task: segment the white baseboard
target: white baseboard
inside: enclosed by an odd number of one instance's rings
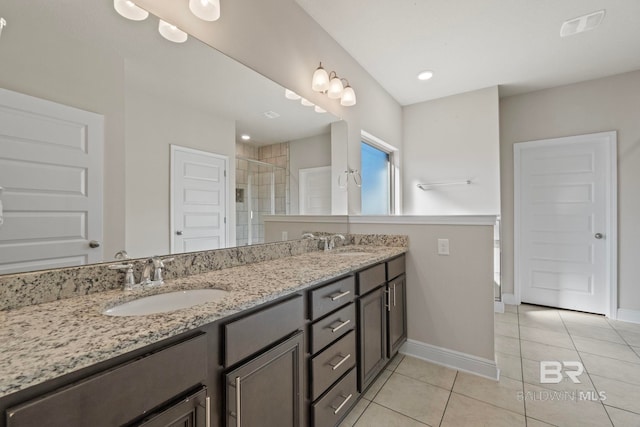
[[[447,367],[495,380],[499,380],[499,370],[495,361],[456,351],[432,345],[409,339],[400,349],[400,353],[430,362]]]
[[[617,313],[617,320],[629,322],[636,323],[640,324],[640,311],[638,310],[626,309],[622,308],[618,308]]]
[[[510,294],[504,293],[501,299],[504,304],[513,305],[518,305],[519,303],[517,302],[514,294]]]
[[[494,312],[497,313],[504,313],[504,303],[501,301],[494,301]]]

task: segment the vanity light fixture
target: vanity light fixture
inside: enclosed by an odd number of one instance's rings
[[[189,0],[189,8],[192,13],[197,17],[203,20],[208,21],[215,21],[220,18],[220,0]]]
[[[417,77],[419,80],[424,81],[431,79],[433,76],[433,71],[427,70],[420,72]]]
[[[293,100],[297,100],[301,99],[301,96],[296,93],[295,92],[288,89],[285,89],[285,97],[288,99]]]
[[[163,20],[159,20],[159,25],[158,29],[161,35],[166,39],[173,42],[177,43],[181,43],[185,42],[188,38],[187,33],[181,30],[174,25],[167,22]]]
[[[114,9],[122,16],[128,19],[136,21],[140,21],[144,20],[148,17],[149,13],[145,10],[139,7],[130,0],[114,0]]]
[[[320,63],[319,67],[315,71],[312,78],[312,90],[326,94],[331,99],[339,99],[342,106],[352,106],[356,104],[356,97],[355,92],[349,84],[348,80],[339,77],[335,71],[327,72]]]
[[[311,107],[309,106],[314,106],[314,104],[306,99],[307,98],[301,98],[301,103],[304,107],[305,106]]]

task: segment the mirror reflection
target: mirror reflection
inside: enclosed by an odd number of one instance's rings
[[[284,88],[196,40],[173,45],[158,34],[158,19],[151,16],[144,22],[127,21],[115,12],[111,3],[70,0],[62,2],[7,0],[0,7],[0,15],[8,22],[0,39],[1,70],[0,79],[0,183],[4,222],[0,227],[0,274],[113,260],[114,253],[124,249],[132,258],[265,242],[264,216],[276,214],[336,214],[335,201],[337,171],[331,164],[332,146],[346,142],[346,126],[335,117],[286,98]]]

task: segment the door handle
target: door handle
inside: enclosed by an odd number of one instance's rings
[[[605,236],[601,233],[595,233],[594,237],[597,239],[601,239]]]
[[[241,380],[240,376],[235,378],[236,406],[236,425],[237,427],[241,427]]]
[[[89,243],[89,247],[92,248],[96,248],[100,247],[100,242],[99,242],[95,240],[91,240]]]
[[[183,231],[176,231],[176,234],[179,236],[183,235]]]

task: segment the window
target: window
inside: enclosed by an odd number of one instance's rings
[[[388,215],[391,211],[391,169],[390,154],[365,142],[361,142],[361,172],[362,176],[361,197],[361,211],[363,215]]]

